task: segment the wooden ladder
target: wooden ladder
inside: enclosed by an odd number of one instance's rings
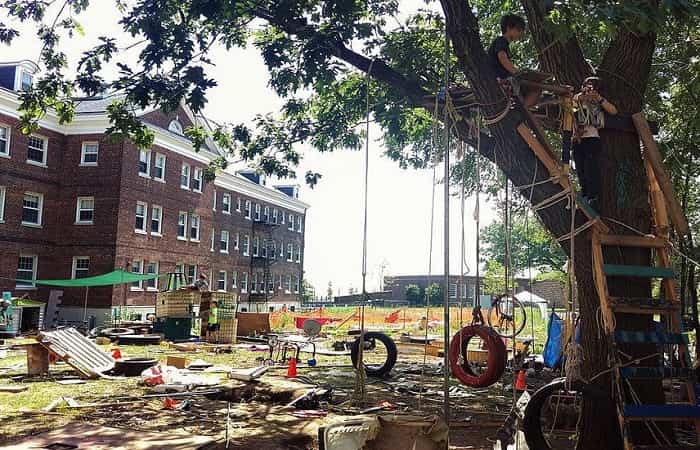
[[[700,438],[700,408],[696,396],[696,382],[688,348],[689,340],[682,328],[680,299],[677,294],[675,274],[671,266],[668,243],[670,224],[668,218],[670,212],[677,230],[682,232],[687,225],[683,216],[679,217],[675,197],[660,188],[659,175],[665,176],[662,166],[658,165],[658,151],[644,119],[636,116],[635,122],[645,147],[644,161],[649,183],[655,235],[640,236],[608,234],[595,227],[592,233],[592,262],[594,278],[603,315],[604,327],[609,338],[619,424],[622,432],[625,450],[700,449],[700,445],[691,446],[665,445],[637,445],[629,424],[642,421],[661,438],[663,433],[655,427],[657,422],[693,422],[697,437]],[[688,401],[683,403],[641,404],[633,396],[630,380],[681,380],[686,385]],[[623,298],[610,296],[606,279],[610,277],[661,279],[662,298]],[[658,264],[649,267],[605,263],[603,252],[604,247],[653,249]],[[663,318],[667,330],[641,331],[621,330],[616,326],[615,313],[658,316]],[[657,345],[659,352],[641,360],[635,360],[635,364],[623,364],[619,357],[617,344],[636,345]],[[681,367],[666,367],[664,355],[673,361],[675,347]]]

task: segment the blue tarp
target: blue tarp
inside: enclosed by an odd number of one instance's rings
[[[564,348],[566,343],[562,342],[563,334],[565,330],[564,320],[555,313],[553,311],[550,315],[547,331],[547,339],[543,353],[543,357],[545,366],[551,368],[561,365]],[[581,332],[579,324],[577,323],[575,331],[575,339],[577,343],[581,343]]]

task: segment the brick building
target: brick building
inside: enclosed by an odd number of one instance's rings
[[[202,172],[210,161],[223,155],[211,140],[197,153],[182,130],[196,122],[208,128],[206,119],[194,116],[185,106],[170,114],[155,110],[140,111],[141,120],[155,133],[155,143],[149,150],[140,150],[127,140],[114,142],[104,134],[109,124],[105,109],[113,99],[93,98],[80,101],[73,123],[62,125],[51,110],[41,121],[39,131],[28,136],[18,130],[18,91],[31,82],[37,67],[28,62],[0,64],[0,272],[0,290],[47,300],[51,289],[33,284],[35,279],[64,279],[98,275],[120,268],[140,273],[184,272],[190,281],[205,273],[212,289],[240,293],[242,307],[252,310],[298,304],[303,268],[305,219],[308,205],[298,199],[298,186],[266,186],[265,179],[251,171],[219,174],[214,182],[205,183]],[[112,306],[124,305],[151,310],[164,279],[139,284],[90,288],[88,298],[88,313],[101,322]],[[69,320],[83,319],[84,288],[63,289],[60,317]]]

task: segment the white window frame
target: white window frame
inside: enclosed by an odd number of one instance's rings
[[[250,256],[250,236],[246,234],[243,237],[242,251],[244,256]]]
[[[214,252],[215,248],[215,229],[213,226],[211,232],[210,247],[210,251],[213,252]]]
[[[257,293],[258,275],[257,271],[252,273],[251,282],[249,287],[251,293]]]
[[[85,141],[81,143],[81,153],[80,166],[86,167],[87,166],[98,166],[99,152],[99,141]],[[94,154],[96,156],[95,161],[86,161],[86,155],[90,155]],[[94,146],[95,150],[94,152],[90,151],[89,153],[86,148]]]
[[[296,249],[296,257],[295,259],[296,263],[300,263],[301,261],[301,245],[298,243],[297,242]]]
[[[229,241],[230,235],[229,231],[225,230],[221,230],[219,245],[220,243],[220,253],[228,254],[229,252]],[[224,247],[224,242],[225,244],[225,250]],[[225,235],[225,240],[224,238]]]
[[[186,241],[188,237],[188,231],[189,233],[188,224],[188,213],[184,211],[179,211],[178,214],[177,235],[177,239]],[[180,228],[181,224],[183,227],[183,233],[185,234],[180,234]],[[181,220],[184,216],[184,224],[181,223]]]
[[[95,202],[94,197],[90,196],[82,196],[77,198],[76,202],[75,221],[75,225],[90,225],[94,224]],[[91,220],[81,220],[80,215],[82,211],[92,211],[91,217],[92,216]],[[85,209],[81,208],[81,202],[87,200],[92,201],[92,209]]]
[[[23,86],[24,76],[28,76],[30,81],[29,88],[33,87],[34,79],[34,74],[26,70],[17,67],[17,88],[16,90],[20,91],[24,91],[28,90]]]
[[[138,201],[136,202],[134,232],[140,234],[147,234],[148,209],[148,205],[146,202]],[[138,207],[143,205],[143,218],[142,222],[143,224],[143,228],[137,228],[137,224],[138,214]]]
[[[190,214],[189,240],[192,242],[200,242],[201,232],[201,217],[197,214]],[[192,237],[192,231],[196,229],[196,237]],[[195,225],[196,222],[196,227]]]
[[[143,272],[145,274],[158,274],[159,270],[159,261],[148,261],[148,263],[144,263],[144,267]],[[151,280],[144,280],[146,291],[153,292],[158,292],[158,278]],[[155,272],[149,272],[146,268],[152,264],[155,264]],[[153,281],[153,287],[148,285]]]
[[[16,284],[15,289],[18,290],[33,290],[37,288],[35,282],[37,278],[38,262],[38,256],[34,254],[27,254],[21,253],[18,255],[17,266],[16,271],[19,271],[19,258],[32,258],[32,274],[31,283],[27,285],[21,284]]]
[[[292,241],[287,244],[287,259],[286,257],[287,262],[293,262],[293,255],[294,249]]]
[[[72,279],[78,279],[77,276],[78,267],[77,266],[78,260],[87,260],[88,262],[88,267],[87,269],[88,273],[85,277],[89,276],[89,266],[90,260],[89,256],[74,256],[72,260],[72,276],[71,274]],[[79,269],[82,270],[86,270],[84,269]]]
[[[189,284],[193,284],[194,282],[198,280],[198,268],[197,264],[186,264],[186,267],[185,276]],[[192,276],[190,276],[190,269],[194,268],[192,272]]]
[[[245,205],[244,209],[245,219],[250,220],[252,220],[252,204],[250,200],[245,200]]]
[[[181,166],[180,179],[180,187],[185,190],[190,190],[190,186],[191,166],[188,164],[183,162]],[[183,184],[183,178],[185,178],[186,176],[186,184]]]
[[[41,162],[36,161],[29,159],[29,154],[25,163],[41,167],[47,167],[48,145],[48,138],[44,136],[37,134],[32,134],[27,137],[27,151],[29,151],[29,139],[32,137],[37,138],[42,140],[42,144],[43,148],[41,149],[43,158]],[[37,149],[37,147],[32,147],[33,149]]]
[[[21,225],[31,227],[41,228],[43,220],[43,209],[44,195],[39,193],[33,192],[24,192],[22,199],[23,199],[22,208],[22,214],[23,216],[24,204],[24,196],[29,195],[38,197],[38,203],[37,208],[38,212],[37,221],[36,223],[32,222],[27,222],[23,220],[21,221]]]
[[[4,186],[0,186],[0,223],[4,223],[5,222],[5,218],[4,214],[5,214],[6,192],[6,187]]]
[[[5,129],[6,131],[5,145],[4,148],[0,148],[0,157],[10,158],[11,137],[11,133],[12,129],[10,126],[0,122],[0,128]]]
[[[288,230],[290,231],[294,231],[294,215],[290,213],[288,217]]]
[[[242,203],[240,195],[238,198],[237,196],[236,210],[237,212],[241,212],[241,209]]]
[[[271,243],[271,254],[270,258],[274,260],[278,259],[277,258],[276,250],[277,248],[277,243],[274,239]]]
[[[235,270],[231,272],[231,285],[233,289],[237,288],[237,270],[236,272]]]
[[[217,292],[227,292],[227,277],[228,279],[227,272],[224,270],[219,270],[217,276]],[[223,280],[223,289],[220,289],[220,284]],[[221,274],[224,274],[223,279],[221,278]]]
[[[272,215],[272,222],[273,224],[277,224],[278,218],[278,210],[277,208],[273,208]]]
[[[298,294],[300,289],[299,284],[299,275],[295,274],[294,273],[293,280],[293,292],[296,294]]]
[[[136,274],[144,274],[144,260],[131,260],[131,268],[130,272]],[[135,281],[130,284],[130,291],[143,291],[143,280],[139,281]],[[134,271],[135,263],[139,263],[139,272]]]
[[[270,210],[269,206],[266,205],[263,210],[263,221],[266,223],[270,223]]]
[[[138,175],[145,178],[151,178],[151,150],[145,149],[139,149],[139,154]],[[141,163],[146,162],[146,172],[141,172]],[[142,159],[142,155],[146,154],[146,160],[144,161]]]
[[[151,219],[149,225],[149,230],[151,235],[159,237],[162,237],[163,210],[163,208],[159,205],[151,205]],[[154,211],[159,210],[158,225],[158,230],[153,232]]]
[[[182,125],[177,119],[172,119],[174,120],[171,120],[168,126],[168,131],[172,132],[181,136],[184,136],[184,131]]]
[[[222,198],[222,213],[227,214],[231,214],[231,197],[230,193],[223,193]]]
[[[192,171],[192,179],[191,181],[192,191],[197,193],[201,193],[203,189],[203,169],[198,167],[194,167]],[[198,186],[196,189],[194,186],[194,182],[198,182]]]
[[[256,222],[259,222],[261,219],[261,205],[258,203],[255,204],[255,209],[254,218]]]
[[[155,153],[154,163],[153,180],[160,182],[165,183],[166,171],[167,160],[167,156],[161,153]],[[161,169],[161,177],[156,176],[156,169]],[[162,160],[162,169],[158,164],[159,160]]]
[[[213,200],[212,211],[216,211],[217,209],[217,192],[215,188],[213,191]]]
[[[280,224],[283,225],[285,224],[285,220],[286,214],[283,209],[279,212],[281,213]]]
[[[284,290],[286,294],[290,294],[291,293],[292,285],[292,276],[291,274],[287,274],[285,278],[285,286]]]
[[[260,241],[258,236],[254,236],[253,239],[253,257],[258,257],[260,254]]]
[[[241,273],[240,284],[240,292],[243,293],[247,293],[248,291],[248,279],[249,277],[248,272],[243,272]]]
[[[277,281],[277,288],[278,290],[282,290],[283,287],[282,274],[278,274],[276,275]]]
[[[298,233],[301,233],[302,231],[302,217],[301,215],[297,215],[296,219],[297,219],[296,229]]]

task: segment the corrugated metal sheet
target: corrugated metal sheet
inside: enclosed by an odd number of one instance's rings
[[[74,328],[67,328],[54,331],[40,333],[39,338],[39,342],[50,351],[54,353],[72,367],[84,376],[90,378],[94,378],[114,368],[115,364],[115,359],[109,354],[98,347]]]

